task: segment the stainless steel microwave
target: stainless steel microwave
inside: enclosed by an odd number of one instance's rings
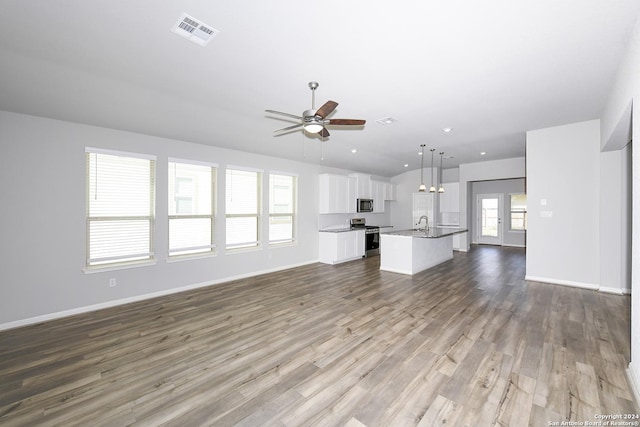
[[[357,212],[373,212],[373,200],[371,199],[357,199]]]

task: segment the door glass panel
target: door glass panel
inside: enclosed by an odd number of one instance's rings
[[[481,234],[482,236],[497,237],[498,235],[498,198],[482,198],[481,201],[481,216],[482,214]]]

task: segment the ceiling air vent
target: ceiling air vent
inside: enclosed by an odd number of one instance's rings
[[[183,14],[179,21],[174,25],[171,31],[201,46],[206,46],[210,41],[219,31],[208,25],[186,14]]]

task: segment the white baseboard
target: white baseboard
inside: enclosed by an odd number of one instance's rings
[[[557,285],[580,288],[583,289],[595,290],[600,292],[619,295],[626,295],[631,294],[631,289],[623,289],[610,287],[606,287],[595,284],[555,279],[550,278],[526,275],[525,280],[552,284]]]
[[[543,277],[526,275],[524,280],[540,282],[558,285],[580,288],[585,289],[595,290],[599,290],[600,286],[599,285],[580,282],[570,281]]]
[[[599,289],[600,292],[609,293],[619,295],[630,295],[631,293],[631,289],[623,289],[611,287],[608,287],[600,286]]]
[[[638,365],[633,365],[633,363],[630,363],[626,372],[627,378],[629,383],[631,387],[632,393],[634,394],[636,405],[640,405],[640,373],[634,368]]]
[[[52,313],[0,324],[0,331],[7,330],[29,325],[58,319],[66,317],[112,307],[145,300],[158,297],[215,285],[222,283],[246,278],[312,264],[320,261],[315,259],[314,261],[299,263],[232,276],[222,278],[210,281],[203,282],[151,293],[90,305]]]
[[[501,244],[492,245],[494,246],[509,247],[526,248],[526,245],[514,244],[501,243]],[[471,242],[472,245],[481,245],[477,242]]]

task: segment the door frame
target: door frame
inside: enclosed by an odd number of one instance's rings
[[[477,194],[476,205],[476,216],[475,220],[476,228],[476,239],[478,244],[503,245],[504,237],[504,222],[503,218],[504,212],[504,194],[500,193],[484,193],[482,194]],[[498,236],[494,238],[490,237],[484,237],[481,235],[482,229],[482,214],[481,203],[482,199],[498,199],[498,223],[497,232]]]

